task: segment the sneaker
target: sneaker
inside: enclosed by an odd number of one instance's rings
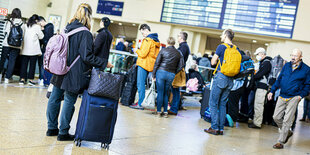
[[[208,129],[204,129],[204,132],[215,135],[218,135],[218,131],[211,128],[211,127]]]
[[[4,81],[5,84],[8,84],[9,83],[9,79],[5,78]]]
[[[145,110],[144,109],[143,107],[138,105],[138,104],[134,105],[131,105],[130,108],[141,110]]]
[[[40,86],[44,86],[44,80],[42,78],[39,83]]]
[[[164,112],[163,115],[164,118],[168,118],[168,112]]]
[[[252,123],[248,125],[249,128],[260,129],[262,128],[257,126],[253,123]]]
[[[283,149],[284,145],[283,147],[283,144],[279,143],[275,143],[277,144],[273,145],[273,148],[276,149]]]
[[[57,138],[58,141],[73,141],[75,137],[76,136],[68,134],[64,135],[59,134]]]
[[[30,82],[29,80],[28,85],[33,86],[35,86],[35,83],[31,81]]]
[[[46,136],[58,136],[59,130],[60,129],[48,129],[46,133]]]
[[[25,83],[25,81],[21,80],[19,81],[19,85],[24,85]]]

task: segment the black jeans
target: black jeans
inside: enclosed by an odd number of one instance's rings
[[[30,80],[34,79],[35,70],[37,58],[39,56],[27,56],[23,55],[21,56],[22,62],[21,67],[20,78],[23,79],[32,79]],[[28,64],[30,61],[29,72],[28,71]]]
[[[8,65],[6,74],[6,78],[9,79],[12,77],[15,66],[16,61],[18,56],[19,56],[20,50],[20,49],[8,47],[3,47],[4,50],[8,50],[9,51],[8,54],[9,52]]]
[[[3,47],[1,54],[0,65],[0,75],[3,71],[5,62],[9,55],[9,47]]]

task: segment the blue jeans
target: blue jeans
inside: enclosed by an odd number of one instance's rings
[[[215,130],[224,130],[224,126],[226,118],[226,106],[228,99],[228,97],[233,86],[233,79],[229,77],[228,77],[223,74],[219,72],[215,76],[213,81],[212,88],[210,93],[210,97],[209,101],[211,116],[211,128]]]
[[[310,100],[309,100],[305,98],[304,101],[304,105],[303,109],[304,109],[303,117],[301,118],[306,119],[307,115],[309,120],[310,118]]]
[[[156,74],[156,78],[157,94],[158,92],[157,99],[157,112],[161,112],[162,105],[163,107],[164,105],[164,112],[167,112],[168,104],[168,91],[171,86],[174,79],[175,75],[174,73],[168,72],[164,70],[157,70]]]
[[[145,83],[147,78],[148,72],[149,71],[147,71],[141,67],[139,66],[138,65],[137,82],[137,86],[139,95],[139,99],[138,104],[140,107],[145,97]]]
[[[67,135],[70,128],[70,123],[75,109],[74,105],[77,99],[78,95],[78,94],[71,93],[63,90],[54,86],[50,97],[48,103],[46,115],[47,115],[48,125],[48,129],[58,129],[58,118],[60,110],[62,97],[64,94],[64,102],[60,118],[59,135]]]
[[[172,86],[172,90],[173,98],[172,103],[170,108],[170,112],[171,111],[175,113],[178,113],[179,106],[180,100],[180,88],[173,88]]]

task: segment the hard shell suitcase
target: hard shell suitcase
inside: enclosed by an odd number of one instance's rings
[[[136,65],[133,65],[128,72],[124,88],[123,89],[121,97],[121,101],[122,105],[129,106],[133,104],[134,103],[137,90],[137,84],[136,86],[137,80],[137,69]]]
[[[76,126],[75,139],[76,146],[81,146],[82,139],[83,140],[97,142],[101,142],[101,148],[108,149],[113,137],[114,129],[116,123],[117,115],[118,101],[111,99],[89,95],[86,89],[83,94],[82,101],[80,108],[77,124]]]

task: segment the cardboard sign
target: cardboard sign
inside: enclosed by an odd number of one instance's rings
[[[0,15],[7,16],[8,10],[9,9],[4,8],[0,8]]]

